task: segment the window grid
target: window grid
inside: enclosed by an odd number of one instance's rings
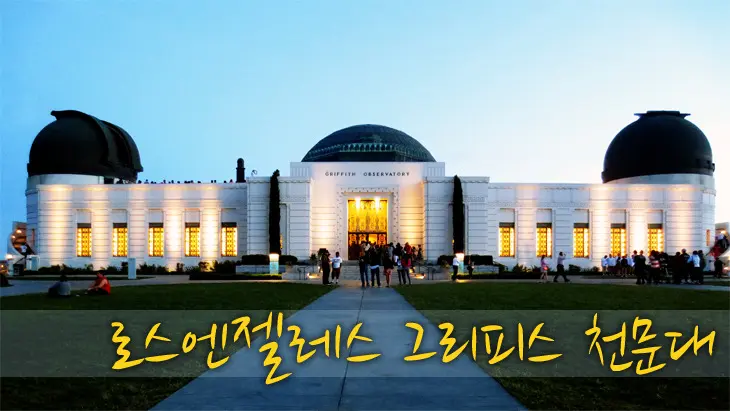
[[[623,227],[620,228],[616,227],[611,227],[611,254],[615,256],[619,255],[622,256],[626,255],[626,229]]]
[[[76,249],[76,253],[77,257],[91,257],[92,249],[91,231],[91,227],[78,227],[77,230],[76,241],[77,239]]]
[[[573,233],[573,245],[574,243],[573,256],[575,258],[589,258],[590,252],[590,237],[589,228],[574,228]]]
[[[500,248],[499,253],[500,257],[515,257],[515,244],[514,227],[499,227],[499,240]]]
[[[237,227],[233,226],[225,226],[221,228],[221,240],[222,244],[221,248],[223,257],[237,257]]]
[[[544,255],[549,258],[552,257],[552,227],[537,227],[537,256],[541,257]]]
[[[664,243],[663,228],[648,228],[648,247],[650,251],[664,252]]]
[[[164,227],[150,227],[148,233],[148,239],[149,257],[163,257],[164,243]]]
[[[128,253],[128,227],[114,227],[112,235],[112,257],[127,257]]]
[[[200,227],[197,225],[187,225],[185,228],[185,257],[200,257]]]

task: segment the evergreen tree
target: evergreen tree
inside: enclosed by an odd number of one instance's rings
[[[279,170],[276,170],[272,175],[270,182],[269,222],[269,252],[272,253],[281,254],[280,231],[280,193],[278,176],[279,178]]]
[[[465,221],[463,195],[461,181],[458,176],[454,176],[454,181],[452,217],[453,229],[453,241],[454,253],[463,253],[465,248],[465,243],[464,239],[465,235],[464,229]]]

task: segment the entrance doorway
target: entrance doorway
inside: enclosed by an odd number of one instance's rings
[[[360,199],[348,200],[348,260],[357,260],[360,256],[361,251],[360,246],[361,243],[367,241],[372,244],[383,245],[387,244],[388,220],[388,205],[387,200],[376,199]]]

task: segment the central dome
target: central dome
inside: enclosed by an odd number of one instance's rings
[[[368,125],[352,126],[335,132],[321,140],[304,156],[302,162],[435,162],[434,158],[429,151],[415,139],[399,130],[379,125]]]

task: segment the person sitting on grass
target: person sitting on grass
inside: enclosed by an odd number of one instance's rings
[[[71,296],[71,289],[70,285],[67,280],[66,274],[61,274],[59,281],[52,285],[48,290],[48,297],[55,298],[63,298]]]
[[[7,275],[5,273],[1,273],[0,276],[0,287],[10,287],[11,285],[9,282]]]
[[[87,289],[86,294],[91,295],[109,295],[111,291],[111,287],[108,280],[101,272],[97,272],[97,277],[93,284]]]

